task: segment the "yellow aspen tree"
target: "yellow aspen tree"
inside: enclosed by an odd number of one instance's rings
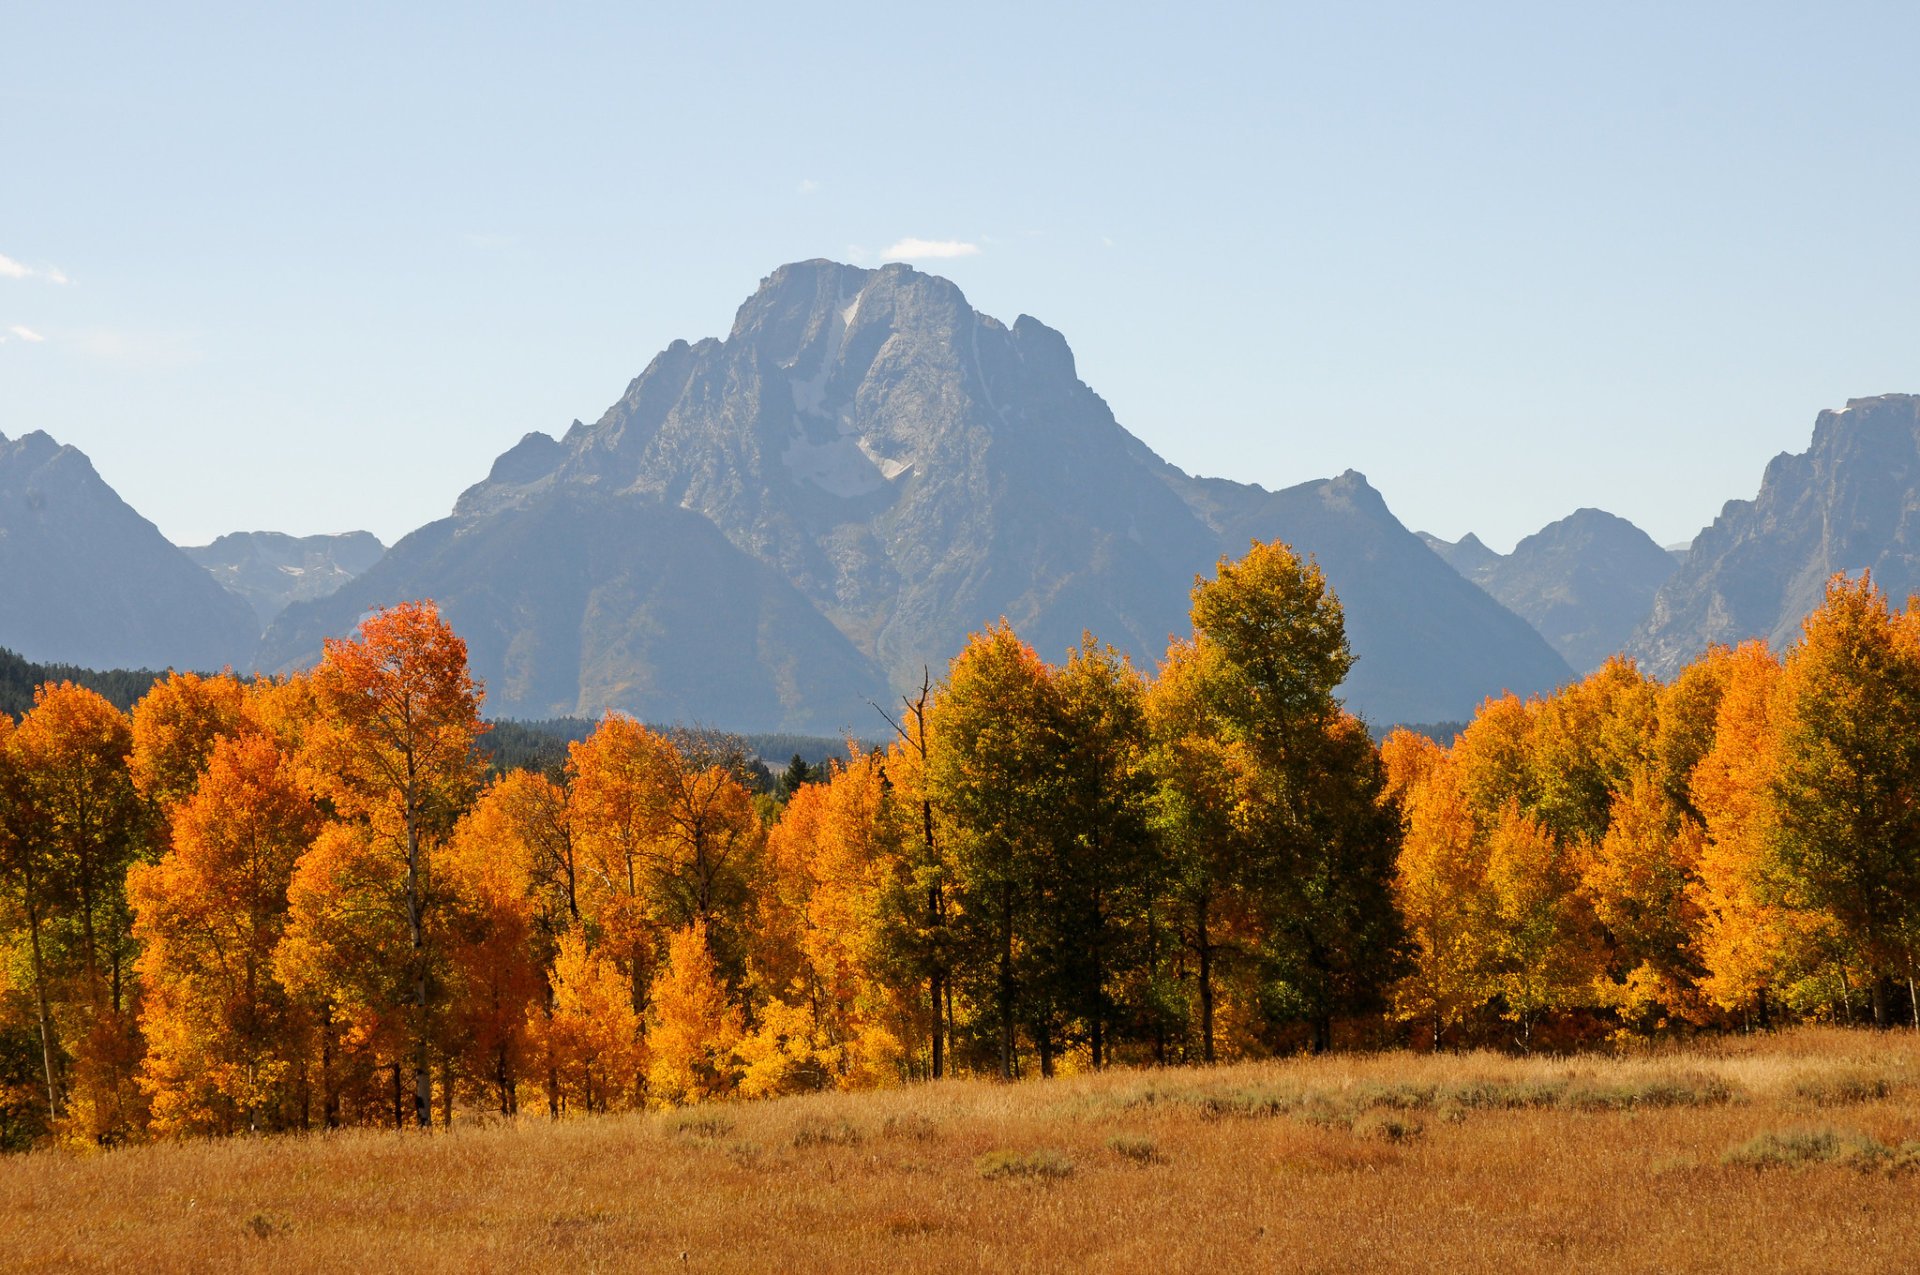
[[[1405,730],[1397,730],[1383,743],[1382,754],[1389,778],[1389,791],[1398,806],[1404,831],[1394,879],[1394,896],[1413,945],[1413,968],[1393,989],[1392,1004],[1398,1018],[1428,1026],[1432,1048],[1439,1051],[1449,1031],[1468,1019],[1492,993],[1485,936],[1496,922],[1488,889],[1486,857],[1457,766],[1441,746]]]
[[[531,1010],[528,1023],[552,1070],[562,1100],[587,1112],[624,1109],[638,1102],[640,1077],[647,1072],[640,1020],[633,1009],[626,977],[612,962],[589,949],[582,934],[576,930],[561,935],[551,972],[552,1000],[550,1011]]]
[[[697,920],[671,934],[666,962],[651,986],[645,1020],[646,1075],[649,1099],[663,1106],[688,1105],[727,1096],[737,1086],[738,1068],[735,1050],[744,1035],[740,1011],[733,1005],[709,949],[706,925]]]

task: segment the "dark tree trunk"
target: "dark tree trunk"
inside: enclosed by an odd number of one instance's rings
[[[1213,951],[1208,926],[1209,899],[1203,893],[1196,906],[1196,947],[1201,1014],[1202,1058],[1204,1063],[1211,1064],[1215,1061],[1214,1022],[1214,993],[1212,983],[1212,961]]]
[[[998,983],[999,1014],[1001,1022],[1000,1057],[1000,1071],[1002,1079],[1011,1080],[1014,1074],[1015,1020],[1015,982],[1013,970],[1013,927],[1012,888],[1010,882],[1001,886],[1001,946]]]

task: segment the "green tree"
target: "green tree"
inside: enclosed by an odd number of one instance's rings
[[[1829,583],[1823,605],[1806,620],[1802,641],[1788,654],[1783,671],[1777,766],[1771,789],[1773,812],[1771,854],[1793,903],[1829,913],[1847,939],[1852,960],[1869,973],[1875,1024],[1889,1023],[1888,991],[1892,975],[1910,969],[1908,939],[1920,925],[1920,651],[1908,626],[1895,624],[1878,589],[1865,574],[1857,581],[1836,575]]]

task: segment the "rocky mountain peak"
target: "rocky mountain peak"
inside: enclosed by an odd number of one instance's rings
[[[1634,651],[1652,671],[1668,675],[1713,643],[1762,637],[1781,649],[1796,639],[1801,621],[1819,604],[1831,574],[1869,569],[1890,596],[1903,598],[1920,585],[1920,395],[1889,394],[1848,400],[1845,407],[1818,413],[1807,452],[1777,455],[1767,466],[1755,499],[1727,501],[1719,517],[1696,538],[1680,568],[1659,592],[1650,616],[1634,638]]]
[[[111,489],[84,454],[38,430],[0,444],[0,596],[25,604],[0,607],[0,644],[30,659],[81,664],[99,668],[176,666],[209,669],[248,658],[257,631],[246,606],[190,561]]]

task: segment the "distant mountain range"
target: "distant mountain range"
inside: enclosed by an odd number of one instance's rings
[[[1522,621],[1456,575],[1404,528],[1357,473],[1279,491],[1182,474],[1121,428],[1103,400],[1079,379],[1065,338],[1027,315],[1008,325],[973,310],[953,283],[895,264],[871,271],[815,260],[777,270],[741,308],[728,339],[672,344],[593,426],[576,422],[562,439],[530,434],[461,498],[451,516],[399,541],[375,567],[327,599],[291,604],[267,634],[262,656],[273,667],[303,663],[368,609],[420,594],[434,596],[469,640],[497,711],[543,717],[617,707],[656,717],[688,714],[739,727],[822,731],[871,728],[871,707],[939,670],[970,633],[1004,616],[1045,655],[1058,659],[1088,629],[1150,666],[1183,631],[1193,578],[1257,538],[1279,537],[1318,557],[1345,606],[1358,663],[1344,693],[1373,720],[1463,717],[1489,692],[1542,690],[1570,676],[1565,662]]]
[[[1638,623],[1647,615],[1658,589],[1676,570],[1679,560],[1628,520],[1597,509],[1584,508],[1520,541],[1510,555],[1498,555],[1470,534],[1453,545],[1422,533],[1425,542],[1459,571],[1533,626],[1578,673],[1589,672],[1625,648]]]
[[[357,531],[338,534],[297,537],[275,532],[240,532],[221,536],[210,545],[185,548],[184,553],[252,607],[261,631],[291,602],[325,597],[371,567],[384,554],[384,545],[369,532]]]
[[[1712,641],[1791,635],[1831,570],[1870,567],[1892,589],[1920,585],[1908,526],[1920,504],[1920,399],[1891,395],[1820,415],[1812,453],[1775,460],[1755,502],[1734,501],[1683,555],[1663,549],[1622,518],[1583,508],[1499,555],[1471,535],[1453,543],[1409,532],[1358,472],[1277,490],[1184,474],[1125,431],[1078,373],[1064,337],[1027,315],[1009,325],[973,310],[953,283],[894,264],[873,271],[814,260],[780,268],[741,307],[727,339],[672,343],[597,422],[522,438],[441,518],[384,550],[369,534],[298,538],[255,531],[182,552],[117,498],[81,454],[38,433],[0,447],[0,644],[34,658],[95,666],[296,667],[318,658],[323,637],[350,633],[371,608],[432,596],[466,638],[495,715],[540,718],[622,711],[741,730],[871,733],[874,708],[940,670],[969,634],[1004,616],[1049,659],[1090,631],[1150,667],[1186,624],[1192,582],[1257,539],[1283,539],[1319,561],[1343,604],[1357,662],[1342,694],[1374,724],[1464,720],[1487,694],[1544,691],[1624,648],[1665,673]]]

